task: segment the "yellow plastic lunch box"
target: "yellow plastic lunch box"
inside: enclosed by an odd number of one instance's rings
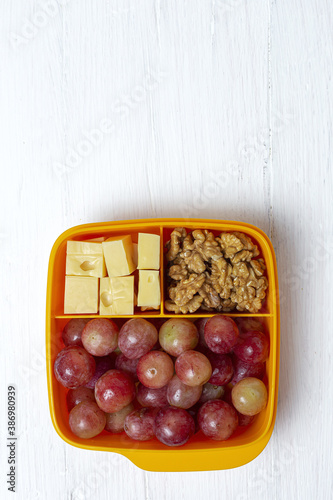
[[[228,469],[247,464],[262,452],[269,440],[273,430],[276,416],[278,393],[279,361],[279,338],[280,332],[277,265],[272,244],[263,231],[253,225],[240,222],[202,219],[144,219],[87,224],[74,227],[61,234],[53,245],[49,261],[46,308],[46,343],[47,377],[50,414],[55,430],[64,441],[79,448],[112,452],[124,455],[140,468],[150,471],[203,471]],[[144,442],[132,441],[125,433],[113,435],[105,431],[94,438],[86,440],[79,438],[72,433],[68,423],[68,412],[66,404],[66,396],[67,390],[58,383],[53,372],[54,361],[59,351],[64,347],[61,334],[66,323],[73,317],[103,317],[99,315],[64,315],[64,306],[66,246],[68,240],[81,240],[130,234],[135,243],[139,232],[153,233],[161,236],[161,307],[159,311],[150,311],[142,312],[136,308],[134,315],[149,319],[156,318],[185,317],[194,319],[213,315],[205,312],[182,315],[167,312],[164,307],[165,289],[164,285],[165,253],[165,246],[173,229],[181,226],[190,231],[196,229],[208,229],[216,235],[224,231],[237,231],[245,233],[257,244],[265,261],[267,269],[268,288],[265,302],[259,314],[233,313],[224,313],[231,317],[259,317],[264,320],[270,339],[270,353],[266,365],[266,380],[268,391],[268,404],[249,427],[241,428],[227,441],[220,442],[207,439],[201,432],[196,433],[185,445],[175,448],[166,447],[156,439]],[[122,316],[127,319],[134,316]]]

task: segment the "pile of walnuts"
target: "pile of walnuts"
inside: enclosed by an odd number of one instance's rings
[[[261,308],[265,293],[268,286],[267,278],[263,275],[266,267],[263,259],[255,259],[259,254],[257,246],[253,244],[250,238],[244,234],[239,232],[221,233],[219,237],[214,237],[213,233],[207,230],[195,230],[189,233],[183,228],[175,228],[167,244],[168,251],[166,255],[168,263],[167,272],[168,280],[167,284],[168,298],[165,303],[166,310],[178,313],[193,313],[200,308],[209,311],[229,312],[235,309],[239,311],[247,311],[251,313],[257,313]]]

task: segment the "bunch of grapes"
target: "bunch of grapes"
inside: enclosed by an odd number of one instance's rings
[[[203,318],[194,322],[184,318],[174,318],[163,321],[134,318],[127,321],[119,328],[115,322],[108,319],[71,319],[64,328],[62,335],[65,346],[59,353],[54,364],[54,373],[58,381],[69,390],[67,394],[67,405],[69,413],[69,426],[74,434],[85,439],[94,437],[103,431],[115,434],[124,432],[134,440],[144,441],[156,438],[166,446],[179,446],[185,444],[198,430],[211,439],[221,441],[228,439],[239,426],[249,425],[255,417],[267,404],[267,389],[262,380],[265,373],[265,362],[269,354],[269,341],[262,322],[253,318],[239,318],[235,320],[223,315],[216,315],[209,318]]]

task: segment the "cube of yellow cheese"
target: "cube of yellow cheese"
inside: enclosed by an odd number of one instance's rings
[[[99,310],[101,315],[133,315],[134,311],[134,276],[126,276],[124,277],[108,277],[100,279],[100,308]]]
[[[71,276],[65,276],[65,289],[64,310],[64,314],[96,314],[98,311],[98,291],[99,279],[95,277]]]
[[[136,269],[133,260],[133,246],[130,234],[125,236],[121,236],[109,238],[109,239],[102,243],[102,245],[105,261],[109,277],[124,276],[131,274]]]
[[[150,307],[157,308],[160,304],[160,280],[159,271],[147,270],[139,270],[139,282],[137,302],[138,307]]]
[[[68,241],[67,244],[66,267],[66,275],[102,277],[106,275],[106,270],[102,247],[102,243],[90,242]]]
[[[154,269],[158,270],[160,267],[160,236],[155,234],[139,233],[138,238],[138,269]]]

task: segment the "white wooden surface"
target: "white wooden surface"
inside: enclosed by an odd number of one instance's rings
[[[123,0],[25,0],[4,0],[0,5],[1,227],[1,437],[0,498],[16,497],[6,491],[6,386],[13,381],[18,389],[18,470],[16,499],[86,499],[157,500],[205,498],[214,499],[329,499],[333,497],[332,467],[332,296],[332,125],[333,103],[332,80],[333,12],[331,0]],[[272,239],[277,253],[281,292],[281,369],[278,414],[274,433],[264,452],[254,462],[235,470],[195,473],[148,473],[138,469],[125,458],[107,453],[84,452],[64,444],[53,429],[48,410],[44,349],[45,288],[49,252],[56,237],[67,228],[80,223],[157,216],[206,217],[241,220],[259,225]]]

